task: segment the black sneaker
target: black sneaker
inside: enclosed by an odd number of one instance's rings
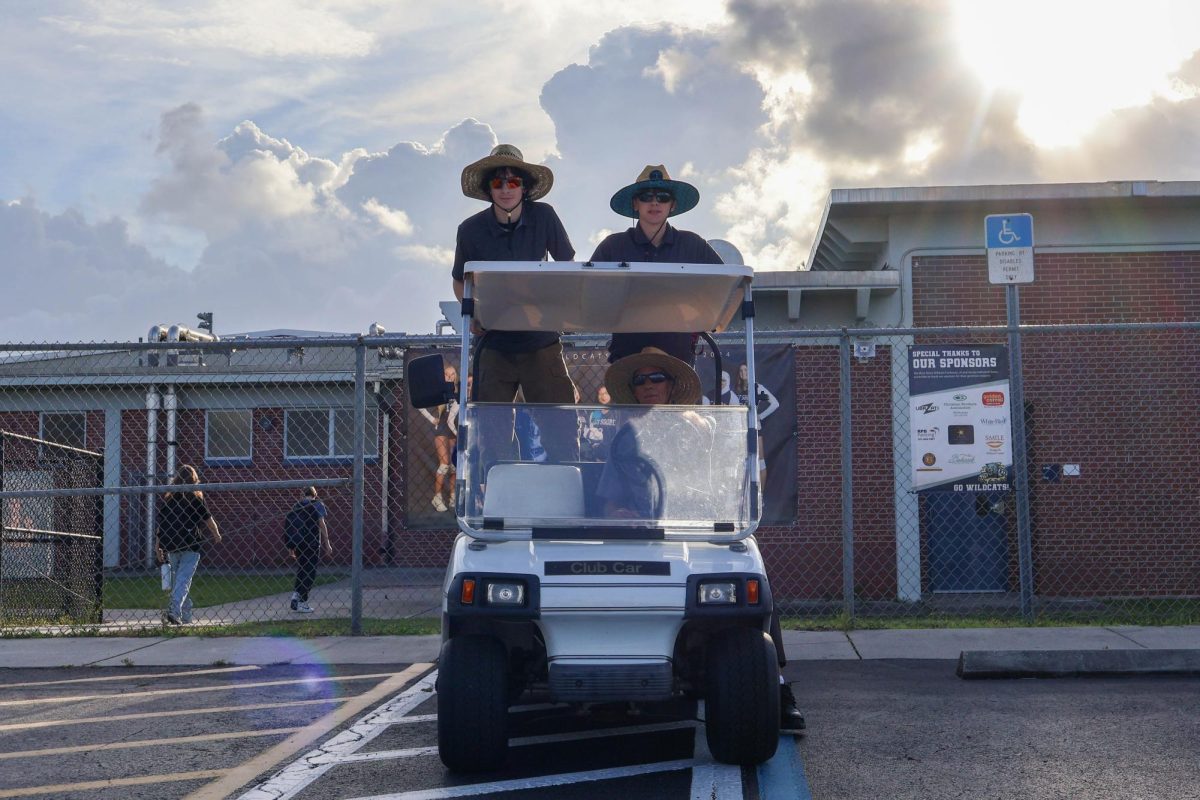
[[[785,731],[797,732],[806,729],[805,720],[798,709],[793,692],[788,684],[780,684],[780,730]]]
[[[290,602],[290,608],[293,612],[298,610],[298,599],[293,597]]]

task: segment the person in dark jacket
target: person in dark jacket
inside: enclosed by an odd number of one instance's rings
[[[294,590],[290,600],[290,610],[300,613],[313,613],[314,609],[308,604],[309,594],[314,582],[322,553],[328,558],[332,556],[332,548],[326,523],[327,509],[318,498],[316,487],[307,487],[299,501],[293,506],[286,519],[288,541],[286,542],[291,557],[296,563]]]
[[[699,203],[699,191],[691,184],[671,179],[664,165],[646,165],[635,182],[617,191],[610,200],[610,208],[621,216],[633,218],[637,224],[625,231],[612,234],[599,243],[591,257],[592,262],[642,262],[709,264],[719,264],[723,261],[713,248],[698,234],[670,226],[668,219],[691,210]],[[647,347],[656,347],[694,367],[697,333],[646,332],[642,333],[614,333],[609,344],[609,362],[614,363],[620,359],[641,352]]]
[[[213,544],[219,544],[222,538],[215,520],[209,512],[202,492],[198,490],[178,490],[165,493],[156,520],[156,553],[159,564],[169,563],[171,578],[169,606],[167,612],[167,623],[175,625],[192,622],[192,602],[189,593],[199,563],[202,544],[201,528],[205,528]],[[194,485],[200,482],[196,469],[190,465],[181,465],[170,483],[181,486]]]

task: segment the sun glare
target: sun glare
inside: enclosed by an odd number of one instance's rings
[[[1018,125],[1036,144],[1043,146],[1073,145],[1112,110],[1144,104],[1157,95],[1171,97],[1170,75],[1200,46],[1200,4],[1162,0],[1103,0],[1087,3],[1070,0],[1008,0],[1002,3],[977,0],[957,0],[955,8],[956,35],[965,59],[989,89],[1013,91],[1021,96]]]

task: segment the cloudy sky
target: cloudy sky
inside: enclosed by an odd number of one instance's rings
[[[801,269],[830,188],[1031,182],[1200,179],[1200,3],[1039,0],[662,0],[652,4],[591,0],[430,3],[402,0],[196,0],[187,4],[121,0],[4,0],[0,16],[0,341],[132,340],[157,323],[191,323],[197,310],[214,310],[219,332],[290,328],[359,332],[376,320],[392,331],[431,332],[448,297],[455,226],[483,205],[460,195],[459,172],[500,141],[555,169],[554,204],[582,260],[602,236],[630,224],[608,210],[608,198],[649,163],[660,163],[701,190],[701,205],[677,222],[708,237],[729,239],[759,270]]]

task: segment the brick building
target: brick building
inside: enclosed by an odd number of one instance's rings
[[[1013,503],[1000,497],[934,503],[911,493],[907,351],[913,343],[1004,342],[1003,332],[919,334],[918,328],[1004,324],[1006,289],[989,283],[982,220],[990,213],[1030,212],[1036,224],[1036,281],[1020,289],[1022,323],[1036,325],[1197,322],[1200,310],[1200,183],[1120,183],[835,190],[829,197],[806,270],[761,273],[755,278],[758,333],[766,342],[772,331],[809,331],[792,337],[796,377],[797,504],[793,523],[759,529],[777,596],[836,600],[844,594],[842,464],[838,328],[874,329],[850,367],[855,595],[864,599],[913,601],[940,590],[930,567],[931,535],[955,537],[961,528],[989,524],[1006,546],[1002,592],[1017,588]],[[1200,331],[1163,328],[1154,330],[1043,330],[1023,335],[1025,396],[1030,458],[1034,583],[1038,596],[1200,595],[1200,465]],[[348,477],[347,415],[352,413],[354,353],[351,347],[310,347],[226,352],[152,367],[138,351],[114,349],[0,360],[0,428],[104,452],[106,486],[143,485],[152,471],[164,476],[172,463],[194,463],[208,482]],[[368,447],[364,523],[366,563],[444,564],[454,531],[408,526],[407,464],[413,458],[402,393],[403,362],[368,350]],[[262,490],[221,493],[212,504],[229,538],[213,561],[234,568],[277,565],[279,521],[294,493]],[[144,498],[108,496],[104,501],[105,565],[134,568],[145,563],[147,507]],[[350,492],[327,490],[336,552],[349,554]],[[157,404],[157,423],[149,424],[148,403]],[[171,436],[167,404],[176,408]]]

